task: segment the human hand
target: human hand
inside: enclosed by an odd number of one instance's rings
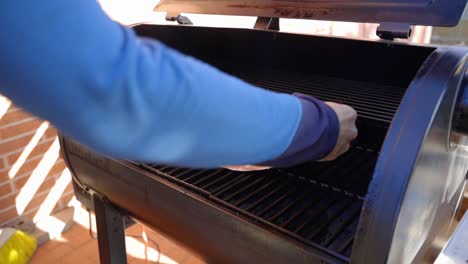
[[[326,102],[335,112],[337,115],[339,123],[339,135],[336,144],[334,148],[327,156],[319,161],[330,161],[335,159],[349,150],[351,142],[357,137],[358,133],[355,122],[357,118],[357,114],[355,110],[348,105],[340,104],[332,102]]]
[[[257,171],[270,169],[270,167],[263,166],[247,165],[239,165],[235,166],[224,166],[224,168],[234,171],[239,171],[243,172],[252,171]]]
[[[351,142],[357,137],[358,132],[355,123],[357,118],[357,114],[355,110],[349,106],[332,102],[326,102],[335,112],[337,116],[339,123],[339,133],[336,145],[330,153],[319,161],[330,161],[335,159],[349,150]],[[226,166],[223,167],[235,171],[256,171],[269,169],[270,167],[263,166],[247,165],[238,165],[236,166]]]

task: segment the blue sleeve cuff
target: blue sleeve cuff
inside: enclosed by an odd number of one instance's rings
[[[286,151],[275,159],[258,165],[264,166],[279,167],[289,167],[313,160],[318,160],[323,158],[332,151],[337,141],[339,133],[339,122],[335,111],[329,106],[323,102],[311,96],[296,93],[295,96],[300,100],[302,107],[302,114],[300,123],[293,139]]]

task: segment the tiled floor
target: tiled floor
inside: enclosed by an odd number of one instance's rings
[[[99,263],[98,247],[97,242],[90,237],[88,231],[88,216],[85,210],[79,208],[75,210],[74,224],[73,227],[58,238],[50,241],[38,248],[33,257],[30,263],[33,264],[53,263],[74,264],[84,264]],[[146,233],[150,241],[148,247],[148,263],[173,264],[203,264],[204,262],[198,259],[169,240],[154,232],[146,229]],[[142,228],[140,224],[136,224],[126,230],[126,242],[128,263],[133,264],[146,263],[145,252],[145,245],[141,236],[142,232]],[[157,246],[152,243],[156,242]]]

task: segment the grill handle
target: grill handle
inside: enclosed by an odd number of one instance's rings
[[[454,116],[452,128],[455,133],[463,135],[468,136],[468,70],[467,70],[461,83],[460,89],[459,91],[460,95],[458,99],[458,102],[456,106]]]

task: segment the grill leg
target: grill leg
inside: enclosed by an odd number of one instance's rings
[[[127,264],[125,241],[124,216],[102,197],[94,193],[93,197],[93,201],[96,217],[97,233],[99,249],[100,263],[103,264]]]

